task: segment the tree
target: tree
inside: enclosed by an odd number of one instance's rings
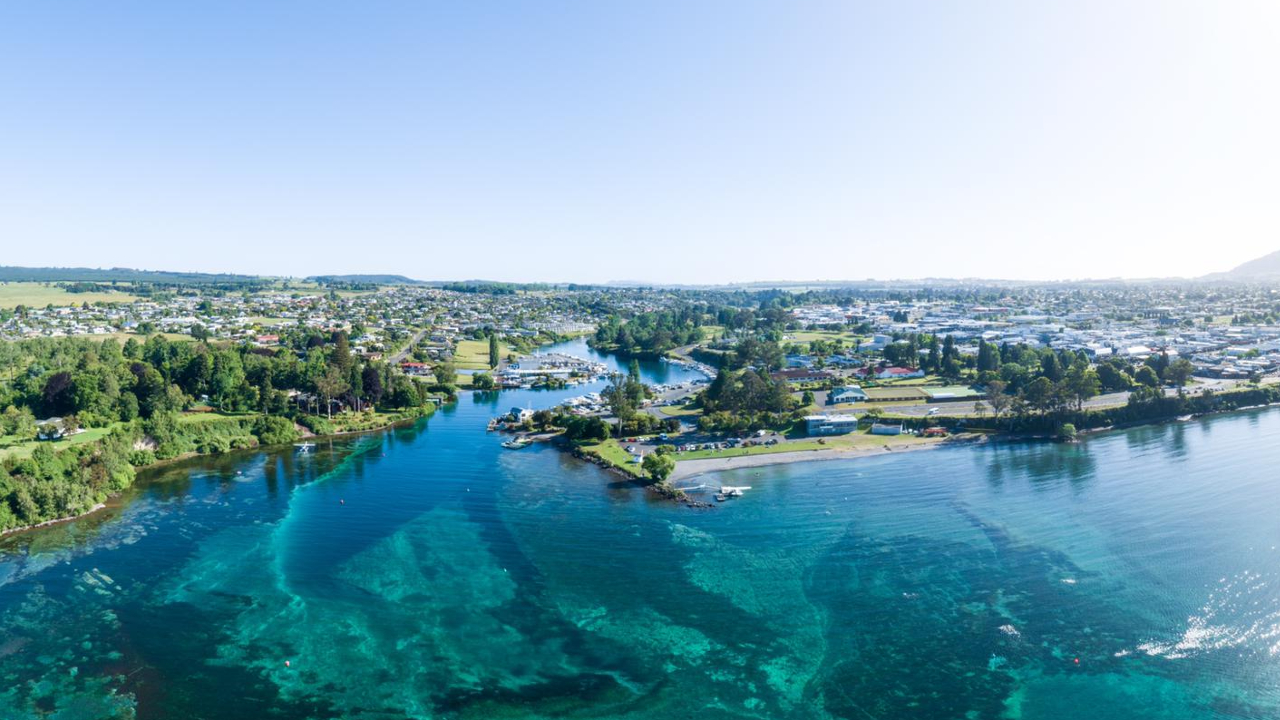
[[[675,468],[675,461],[666,454],[660,453],[650,453],[643,458],[642,467],[647,474],[656,482],[664,482],[671,474]]]
[[[991,371],[992,372],[998,371],[1000,367],[1000,356],[997,348],[994,344],[979,340],[979,346],[976,367],[979,372]]]
[[[1160,378],[1156,371],[1149,365],[1140,366],[1135,374],[1135,380],[1140,384],[1150,388],[1157,388],[1160,384]]]
[[[1047,377],[1038,377],[1024,388],[1022,395],[1027,404],[1033,409],[1040,412],[1045,412],[1053,405],[1054,385]]]
[[[1067,442],[1073,442],[1077,437],[1077,430],[1074,424],[1070,423],[1063,423],[1058,428],[1056,433],[1059,440]]]
[[[1052,383],[1056,383],[1062,380],[1063,374],[1061,365],[1056,354],[1051,351],[1045,353],[1041,359],[1041,375]]]
[[[623,424],[636,413],[636,406],[627,390],[628,378],[620,374],[613,374],[610,385],[601,392],[602,397],[606,400],[614,417],[618,420],[618,433],[621,437]]]
[[[1084,403],[1097,395],[1100,389],[1100,382],[1097,373],[1081,363],[1072,366],[1063,381],[1064,391],[1069,398],[1074,401],[1078,410],[1083,408]]]
[[[955,377],[959,374],[960,364],[958,350],[955,345],[954,336],[948,334],[943,343],[941,364],[939,371],[944,375],[948,377]]]
[[[570,441],[598,441],[608,439],[611,431],[608,423],[598,417],[572,417],[566,422],[564,437]]]
[[[58,372],[48,376],[41,392],[44,412],[48,416],[65,414],[74,411],[74,385],[71,373],[67,372]]]
[[[203,343],[207,343],[211,336],[211,334],[207,327],[201,324],[194,324],[190,331],[190,336],[194,339]]]
[[[14,436],[17,440],[24,441],[34,439],[37,433],[37,427],[36,420],[30,409],[24,407],[19,409],[11,405],[5,409],[3,416],[3,430],[5,434]]]
[[[362,385],[365,396],[371,403],[376,404],[381,400],[383,392],[382,376],[378,369],[372,365],[367,365],[363,368],[362,375]]]
[[[500,351],[498,339],[496,333],[490,333],[488,339],[489,368],[495,368],[499,365],[500,359]]]
[[[1006,383],[997,379],[987,384],[986,388],[987,402],[990,407],[992,412],[996,419],[1003,415],[1010,406],[1010,396],[1006,394]]]
[[[337,366],[329,366],[322,375],[316,379],[316,389],[325,400],[326,416],[332,419],[332,400],[348,390],[345,374]]]
[[[434,376],[438,384],[443,385],[452,385],[456,384],[456,368],[452,362],[444,361],[436,365],[433,369]]]
[[[344,373],[348,372],[354,361],[350,349],[348,335],[344,332],[338,331],[334,337],[334,348],[329,359],[330,364],[336,367]]]
[[[472,376],[472,388],[478,390],[485,391],[494,389],[496,385],[493,377],[487,373],[477,373]]]
[[[1184,358],[1178,358],[1170,363],[1165,371],[1164,377],[1165,381],[1179,388],[1184,387],[1189,381],[1194,371],[1194,367],[1192,363]]]
[[[1102,389],[1108,392],[1114,392],[1127,390],[1132,386],[1133,380],[1127,373],[1122,370],[1116,362],[1104,362],[1097,366],[1096,371]]]

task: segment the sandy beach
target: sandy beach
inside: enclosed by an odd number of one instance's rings
[[[852,459],[860,457],[894,455],[933,449],[955,444],[943,441],[926,444],[899,446],[893,449],[888,446],[826,449],[746,455],[679,461],[669,480],[674,483],[709,473],[746,468],[803,462]]]

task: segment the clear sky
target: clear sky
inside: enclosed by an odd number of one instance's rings
[[[707,282],[948,276],[1042,279],[1200,275],[1280,249],[1280,3],[1267,1],[1037,2],[672,1],[496,2],[93,2],[9,2],[0,7],[0,264],[112,267],[275,274],[400,273],[423,279]]]

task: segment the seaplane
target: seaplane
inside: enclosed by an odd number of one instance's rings
[[[310,452],[316,447],[314,443],[306,442],[302,443],[294,444],[297,452],[305,454]]]
[[[731,498],[742,497],[746,490],[750,490],[751,486],[722,486],[719,492],[714,497],[717,502],[723,502]]]

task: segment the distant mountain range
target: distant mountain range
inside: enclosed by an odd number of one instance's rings
[[[1269,280],[1280,280],[1280,250],[1244,263],[1227,272],[1210,274],[1202,277],[1203,280],[1250,281]]]

